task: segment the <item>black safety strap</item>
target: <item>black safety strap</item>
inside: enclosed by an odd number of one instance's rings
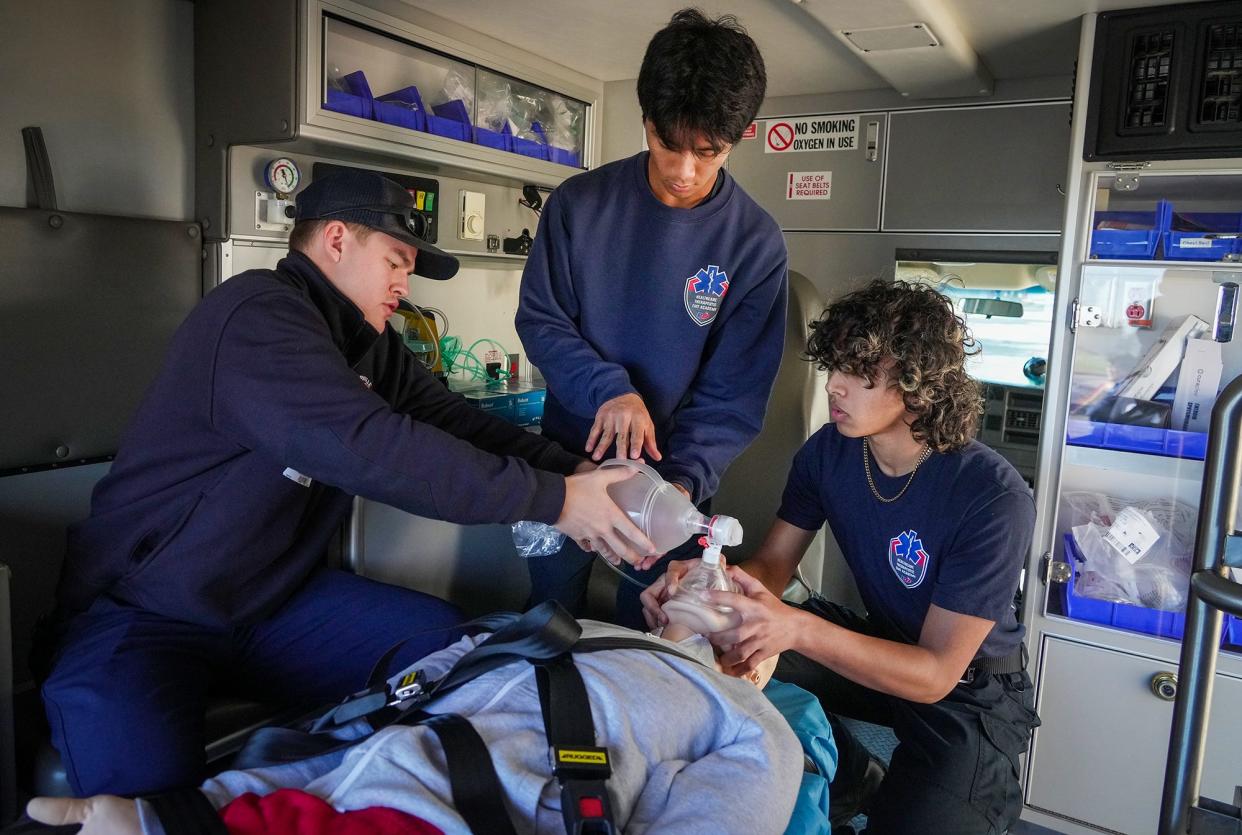
[[[440,714],[421,721],[436,734],[445,753],[451,791],[455,808],[465,821],[474,835],[516,835],[511,818],[504,804],[504,793],[485,743],[468,721],[457,714]]]
[[[21,130],[24,146],[27,171],[27,207],[48,210],[57,210],[57,202],[52,171],[42,132],[40,127],[26,127]]]
[[[186,788],[149,796],[143,799],[151,805],[167,835],[228,835],[228,831],[215,808],[202,792],[195,788]]]
[[[331,734],[333,730],[365,716],[373,732],[421,712],[433,701],[485,673],[515,661],[553,658],[573,647],[581,633],[581,627],[574,618],[554,601],[549,601],[520,616],[515,614],[482,619],[497,628],[491,635],[461,657],[449,672],[432,683],[413,674],[402,679],[409,686],[390,689],[383,677],[388,665],[404,641],[395,645],[376,663],[369,689],[353,695],[305,726],[297,728],[262,728],[253,733],[235,759],[235,768],[269,767],[331,753],[358,743],[363,737],[342,739]]]
[[[535,663],[541,708],[550,749],[554,774],[560,783],[563,821],[568,835],[615,835],[619,831],[615,824],[606,782],[612,773],[607,748],[597,747],[589,696],[570,652],[556,658]]]

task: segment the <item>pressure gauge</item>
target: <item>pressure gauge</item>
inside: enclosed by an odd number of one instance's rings
[[[285,195],[292,193],[300,181],[300,172],[296,164],[288,158],[278,158],[271,161],[265,169],[264,175],[267,186],[277,193]]]

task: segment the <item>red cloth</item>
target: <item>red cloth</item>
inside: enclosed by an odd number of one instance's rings
[[[338,812],[322,799],[297,789],[282,789],[262,797],[253,793],[242,794],[219,811],[230,835],[444,835],[440,829],[413,815],[387,807],[373,807],[356,811]]]

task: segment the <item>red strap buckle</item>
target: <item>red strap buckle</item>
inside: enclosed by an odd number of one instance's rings
[[[602,818],[604,815],[604,811],[602,799],[598,797],[586,796],[578,799],[578,810],[581,817],[586,818]]]

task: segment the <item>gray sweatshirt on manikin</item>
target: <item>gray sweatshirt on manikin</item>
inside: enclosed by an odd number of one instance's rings
[[[801,748],[785,720],[753,683],[723,675],[708,666],[660,652],[625,649],[575,655],[590,698],[598,743],[609,750],[614,775],[608,782],[617,825],[631,835],[654,832],[684,835],[731,833],[783,833],[793,809],[803,766]],[[281,788],[297,788],[320,797],[342,812],[383,805],[416,815],[450,833],[469,832],[453,805],[442,750],[434,734],[424,727],[389,727],[343,752],[281,767],[224,773],[206,782],[201,789],[218,808],[245,792],[266,794]],[[559,788],[552,775],[533,667],[522,661],[496,669],[434,703],[433,711],[458,713],[468,719],[488,745],[518,835],[564,833]],[[415,664],[435,680],[484,636],[463,639]],[[585,620],[583,636],[638,635],[635,631]],[[677,646],[710,664],[711,649],[697,637]],[[144,807],[144,830],[150,834],[161,828]]]

